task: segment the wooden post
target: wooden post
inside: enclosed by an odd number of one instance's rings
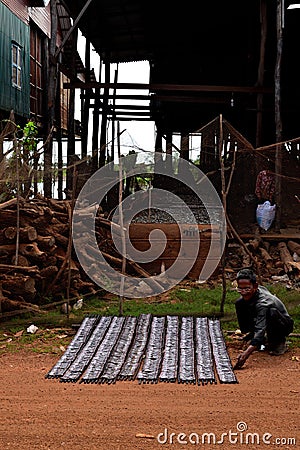
[[[74,162],[75,148],[75,132],[74,125],[75,103],[75,89],[71,87],[69,95],[68,121],[68,134],[67,157],[67,171],[66,188],[67,198],[70,198],[72,190],[73,184],[72,180],[73,174],[73,169],[71,166],[71,162],[75,163]],[[75,59],[77,44],[77,39],[78,31],[76,28],[73,32],[72,37],[73,59],[72,64],[73,70],[72,77],[73,81],[76,77],[76,68]]]
[[[19,245],[20,223],[20,179],[19,175],[20,155],[20,151],[19,144],[16,138],[16,135],[14,134],[13,144],[15,153],[16,153],[16,162],[17,194],[17,221],[16,225],[17,229],[16,239],[15,258],[15,265],[18,265],[19,251]]]
[[[223,208],[226,216],[227,207],[226,190],[225,170],[223,149],[223,126],[222,115],[220,115],[219,122],[219,140],[218,145],[219,159],[221,170],[221,178],[222,200]],[[223,316],[224,312],[224,307],[226,296],[227,289],[226,284],[225,261],[226,250],[225,252],[226,242],[223,254],[221,258],[222,278],[222,296],[220,306],[220,312]]]
[[[257,83],[256,84],[257,86],[262,87],[264,82],[265,60],[265,54],[267,31],[267,13],[266,0],[261,0],[260,5],[261,27],[260,53],[260,59],[258,69]],[[256,147],[262,146],[262,121],[263,99],[263,94],[258,92],[257,97],[257,108],[256,119],[257,117],[256,126]],[[260,162],[259,161],[256,157],[256,162]],[[258,165],[256,169],[258,172]]]
[[[67,276],[67,287],[66,291],[67,301],[67,318],[69,318],[70,306],[70,298],[71,276],[71,271],[72,249],[72,244],[73,246],[72,237],[72,223],[74,207],[75,206],[76,194],[77,174],[76,165],[73,166],[72,186],[72,190],[71,205],[67,204],[68,210],[69,228],[68,243],[66,255],[67,265],[68,269]]]
[[[181,133],[180,148],[180,157],[188,161],[189,159],[189,134],[185,134]]]
[[[160,128],[158,126],[157,131],[155,143],[154,164],[153,187],[160,187],[161,176],[158,172],[162,166],[163,162],[162,155],[162,133]]]
[[[56,91],[57,71],[58,69],[55,56],[58,22],[56,0],[50,0],[51,20],[51,34],[49,46],[48,57],[46,60],[46,64],[48,64],[48,79],[47,102],[48,108],[46,117],[47,121],[46,130],[47,128],[47,138],[44,149],[44,193],[45,197],[52,198],[52,163],[53,165],[52,156],[52,142],[53,144],[52,135],[49,140],[50,131],[54,124],[55,116],[55,105]]]
[[[90,99],[91,89],[85,89],[84,103],[82,113],[82,126],[81,149],[81,155],[82,159],[86,158],[87,154],[88,140],[89,118]],[[90,80],[90,43],[86,38],[85,53],[85,78],[88,83]]]
[[[63,156],[62,143],[61,120],[61,92],[60,81],[61,77],[60,75],[60,71],[58,71],[58,78],[56,98],[56,133],[58,149],[58,160],[57,164],[58,170],[58,199],[61,200],[63,199]],[[36,182],[35,185],[36,188]]]
[[[104,166],[105,165],[106,149],[107,138],[106,133],[107,124],[108,102],[109,90],[108,88],[104,88],[103,98],[102,117],[101,126],[100,145],[99,166],[100,168]],[[110,65],[109,61],[105,61],[105,83],[109,83],[110,81]]]
[[[282,130],[281,107],[281,62],[282,58],[283,36],[283,19],[284,9],[282,0],[277,0],[277,53],[274,78],[275,88],[275,114],[276,136],[276,142],[279,143],[282,141]],[[282,145],[278,144],[276,147],[275,160],[275,200],[276,206],[275,229],[276,232],[280,232],[281,220],[281,211],[282,195],[281,191],[282,187],[281,181],[282,165]]]
[[[173,169],[172,168],[172,132],[168,132],[166,135],[166,157],[167,155],[166,161],[166,165],[168,172],[168,173],[172,173]]]
[[[9,118],[5,125],[3,129],[0,133],[0,162],[2,161],[4,157],[3,148],[3,143],[6,136],[14,132],[15,132],[16,126],[14,122],[15,118],[14,115],[14,110],[12,110],[11,109]]]
[[[187,134],[181,133],[180,144],[180,158],[185,160],[188,161],[189,161],[189,134]],[[180,173],[182,170],[182,166],[179,160],[178,172]]]
[[[4,157],[3,149],[3,145],[4,137],[3,138],[1,132],[0,135],[0,164],[3,159]],[[1,305],[1,301],[0,303]]]
[[[122,249],[122,259],[121,280],[119,300],[119,316],[123,315],[124,288],[125,277],[126,273],[126,238],[124,229],[123,218],[122,200],[123,198],[123,171],[121,154],[120,147],[120,135],[119,122],[117,122],[118,149],[119,169],[119,221],[121,231]]]
[[[97,170],[98,164],[98,157],[99,135],[99,126],[100,96],[100,89],[96,87],[95,92],[95,96],[93,114],[93,123],[92,146],[92,169],[94,173]],[[100,61],[99,70],[99,81],[101,81],[102,65],[102,61]]]
[[[114,95],[113,102],[113,108],[112,125],[112,129],[111,148],[110,162],[114,162],[114,155],[115,137],[115,104],[116,100],[115,98],[116,92],[116,88],[114,88],[113,95]],[[118,67],[117,65],[117,70],[115,70],[114,81],[115,86],[118,80]]]

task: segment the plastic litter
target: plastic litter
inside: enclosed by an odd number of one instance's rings
[[[294,252],[292,257],[293,259],[293,261],[298,262],[300,262],[300,256],[295,252]]]
[[[256,219],[259,226],[266,231],[270,228],[275,217],[276,211],[276,205],[271,205],[270,201],[266,201],[262,204],[257,205],[256,214]]]
[[[73,306],[73,308],[74,310],[78,310],[82,308],[83,304],[83,299],[79,299]]]
[[[36,333],[36,332],[38,329],[38,327],[33,324],[31,325],[27,328],[27,332],[32,334]]]

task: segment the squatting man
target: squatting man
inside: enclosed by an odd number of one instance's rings
[[[242,339],[249,342],[248,348],[238,356],[237,362],[234,368],[238,369],[242,367],[253,351],[259,350],[263,344],[269,351],[269,353],[276,356],[284,354],[287,350],[286,338],[293,330],[294,323],[282,301],[274,295],[264,286],[258,285],[255,273],[249,269],[243,269],[238,272],[236,279],[237,281],[237,289],[241,296],[236,302],[235,305],[239,327],[242,333],[247,335]]]

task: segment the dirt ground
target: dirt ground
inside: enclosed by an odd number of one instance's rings
[[[263,352],[255,352],[241,370],[237,371],[238,384],[219,384],[202,386],[160,383],[139,385],[137,381],[119,381],[114,385],[70,384],[44,377],[58,360],[59,356],[50,354],[37,354],[23,349],[14,353],[4,352],[0,357],[0,394],[1,400],[0,449],[27,450],[35,449],[132,450],[196,448],[249,449],[267,448],[272,449],[300,449],[299,415],[300,371],[300,348],[279,357],[275,357]],[[229,355],[234,363],[241,344],[233,343],[228,346]]]

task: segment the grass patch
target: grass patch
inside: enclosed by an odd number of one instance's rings
[[[106,294],[105,297],[94,297],[84,300],[82,309],[76,311],[72,310],[68,316],[60,312],[60,306],[40,316],[28,314],[13,318],[7,322],[1,324],[1,329],[6,331],[0,332],[0,353],[22,349],[29,349],[38,353],[51,353],[60,354],[66,348],[75,332],[72,325],[81,323],[85,315],[96,314],[103,316],[119,316],[119,297]],[[223,316],[220,315],[220,303],[222,296],[222,289],[220,285],[210,286],[187,282],[177,286],[170,291],[159,296],[140,299],[125,299],[123,303],[123,316],[138,316],[145,313],[159,316],[166,315],[219,317],[223,331],[238,329],[238,325],[235,310],[235,301],[240,295],[228,284]],[[286,289],[283,285],[266,285],[272,293],[278,296],[285,304],[294,321],[294,333],[300,333],[300,304],[299,291]],[[290,347],[300,347],[300,338],[289,337]],[[38,333],[32,334],[26,332],[27,327],[33,324],[39,327]],[[23,331],[22,335],[17,335]]]
[[[238,326],[235,310],[235,302],[240,295],[228,284],[224,309],[224,315],[220,317],[220,303],[222,296],[222,287],[218,286],[211,288],[202,285],[188,286],[182,286],[177,286],[167,294],[160,297],[140,299],[125,299],[123,305],[123,315],[128,316],[137,316],[143,313],[150,313],[154,315],[204,316],[220,318],[223,328],[227,330],[235,330]],[[285,304],[295,323],[294,332],[300,334],[300,304],[299,291],[289,290],[282,286],[278,285],[271,285],[266,286],[273,294],[278,296]],[[83,314],[96,313],[102,315],[119,315],[119,300],[116,296],[108,300],[93,298],[86,303],[81,311]]]
[[[72,333],[67,329],[56,328],[50,329],[41,327],[33,334],[26,331],[23,326],[19,325],[19,326],[10,328],[0,332],[0,355],[4,353],[16,353],[21,350],[29,351],[37,353],[50,353],[58,355],[62,354],[66,349],[70,342],[73,336],[73,331]]]
[[[189,315],[196,316],[208,316],[213,317],[220,316],[220,301],[222,294],[222,288],[218,287],[211,289],[196,285],[191,287],[182,285],[175,288],[161,296],[147,298],[133,299],[124,299],[123,306],[123,315],[137,316],[143,313],[150,313],[154,315],[180,315],[185,316]],[[110,299],[93,298],[84,303],[84,308],[80,311],[86,314],[91,313],[95,313],[103,315],[119,315],[119,298],[113,295]],[[226,304],[225,306],[228,311],[234,313],[234,301],[237,297],[237,293],[232,291],[228,291]]]

